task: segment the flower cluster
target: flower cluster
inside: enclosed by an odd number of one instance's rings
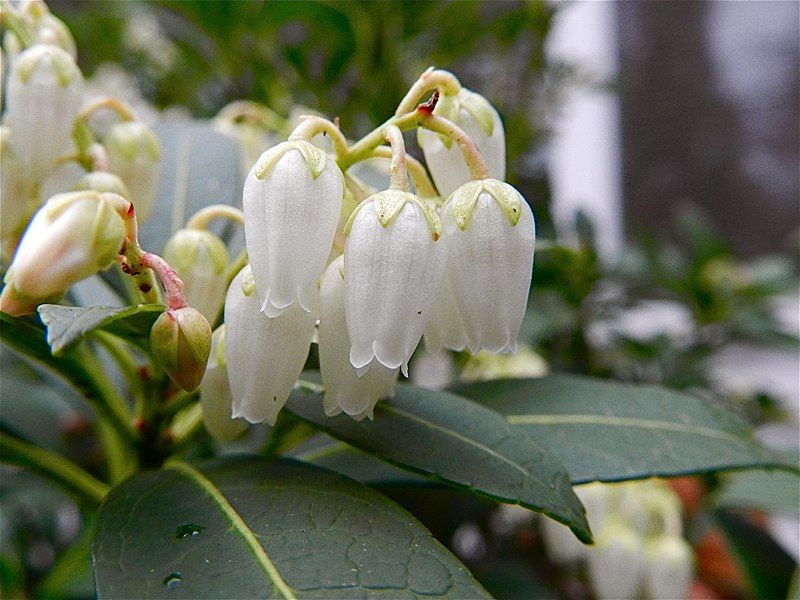
[[[503,126],[496,112],[483,97],[462,88],[450,73],[428,70],[412,88],[393,119],[358,142],[349,145],[335,124],[315,116],[302,121],[289,138],[264,152],[247,175],[243,195],[244,226],[249,263],[231,282],[224,305],[224,363],[230,385],[232,417],[274,424],[302,370],[315,334],[325,392],[324,409],[331,416],[343,412],[358,420],[372,416],[377,401],[393,394],[399,371],[408,376],[408,362],[424,335],[428,348],[514,353],[531,283],[535,236],[533,212],[515,188],[502,181],[505,159]],[[387,187],[373,193],[348,167],[375,156],[390,158]],[[420,128],[420,141],[437,187],[448,195],[443,202],[422,165],[406,154],[401,130]],[[314,144],[322,132],[330,138],[331,154]],[[430,102],[418,104],[433,92]],[[416,192],[410,191],[409,172]]]
[[[41,302],[57,301],[72,284],[109,266],[122,248],[125,237],[123,221],[129,202],[134,203],[139,219],[146,217],[155,199],[159,157],[158,141],[152,131],[137,120],[130,109],[113,98],[87,99],[83,76],[76,63],[76,45],[67,27],[39,0],[32,0],[18,5],[4,4],[4,23],[9,25],[3,40],[9,71],[6,82],[3,122],[0,131],[0,148],[2,156],[2,215],[0,236],[2,260],[14,259],[6,274],[0,309],[12,315],[30,314]],[[103,127],[92,117],[99,112],[112,112],[116,119]]]
[[[654,479],[610,485],[597,483],[574,487],[585,508],[595,539],[595,546],[585,546],[575,539],[566,527],[548,519],[542,521],[543,533],[551,559],[560,564],[584,560],[597,598],[629,598],[645,596],[651,598],[684,598],[694,572],[692,549],[682,534],[682,510],[679,498],[665,481]]]

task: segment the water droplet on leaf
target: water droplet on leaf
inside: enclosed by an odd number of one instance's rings
[[[177,528],[175,535],[177,539],[182,539],[188,537],[193,537],[198,535],[204,531],[206,527],[198,525],[189,523],[189,524],[182,525]]]
[[[163,585],[169,589],[172,589],[179,585],[182,580],[182,575],[178,572],[174,572],[167,575],[163,580]]]

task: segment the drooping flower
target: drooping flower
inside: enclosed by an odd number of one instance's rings
[[[694,575],[693,560],[693,555],[691,547],[683,538],[677,535],[663,535],[647,543],[646,557],[647,567],[645,571],[645,584],[649,598],[684,598]]]
[[[275,424],[279,412],[287,400],[306,360],[314,332],[316,317],[297,304],[287,308],[280,316],[269,318],[260,311],[261,303],[257,293],[252,271],[248,264],[233,280],[228,290],[225,303],[225,316],[226,334],[225,353],[232,400],[232,418],[244,417],[250,423],[266,421],[271,425]]]
[[[398,368],[388,368],[374,359],[366,372],[360,376],[349,360],[350,340],[346,326],[345,303],[345,284],[342,272],[342,259],[338,258],[329,265],[322,277],[320,289],[320,314],[318,334],[320,368],[325,389],[324,408],[327,415],[332,416],[344,412],[357,420],[372,416],[374,407],[378,401],[393,394],[398,374]]]
[[[221,325],[213,332],[211,350],[205,374],[200,384],[200,400],[204,425],[211,436],[218,441],[222,442],[231,440],[235,438],[247,429],[247,424],[242,418],[236,419],[232,418],[232,400],[227,373],[225,350],[225,326]]]
[[[268,317],[276,317],[296,304],[307,312],[314,311],[317,294],[317,281],[323,272],[335,235],[344,193],[342,173],[334,161],[329,159],[325,152],[305,141],[290,141],[279,144],[263,154],[247,177],[244,188],[243,203],[246,242],[255,285],[261,302],[260,308]]]
[[[441,226],[439,217],[427,204],[411,193],[390,189],[376,194],[364,201],[354,212],[346,229],[347,239],[344,258],[346,293],[346,321],[351,343],[350,362],[358,370],[368,369],[374,359],[389,369],[401,368],[406,375],[408,361],[419,342],[429,317],[430,309],[439,286],[443,264],[443,254],[439,241]]]
[[[13,254],[19,240],[29,220],[37,205],[37,185],[26,177],[23,166],[11,145],[10,141],[11,131],[3,125],[0,129],[0,163],[2,167],[2,175],[0,181],[0,239],[2,246],[2,255],[5,260],[9,260]]]
[[[229,254],[226,246],[218,236],[206,230],[192,229],[179,229],[168,241],[164,249],[164,258],[175,270],[183,283],[183,292],[189,305],[199,310],[211,324],[217,321],[227,288],[226,271],[229,260]]]
[[[442,211],[442,217],[447,258],[446,274],[452,286],[457,312],[467,338],[466,347],[474,354],[481,350],[492,352],[515,352],[517,345],[517,338],[525,312],[532,275],[535,238],[535,230],[532,212],[524,198],[511,185],[492,179],[469,182],[458,189],[449,199]]]
[[[505,136],[502,122],[497,112],[484,97],[462,87],[457,95],[444,95],[440,97],[434,110],[434,114],[447,118],[463,129],[466,134],[474,141],[486,163],[492,177],[501,180],[505,179]],[[471,180],[471,175],[460,149],[452,139],[421,127],[418,131],[418,140],[435,183],[442,197],[446,198],[460,186]]]
[[[84,81],[81,73],[70,54],[57,46],[48,44],[37,44],[22,52],[15,60],[9,75],[6,96],[7,111],[5,121],[12,133],[11,143],[29,178],[38,180],[54,168],[59,158],[69,153],[72,143],[71,135],[75,117],[82,101]]]
[[[168,309],[162,313],[153,325],[150,334],[150,343],[153,356],[166,373],[178,386],[187,391],[192,392],[199,386],[205,372],[211,348],[212,333],[208,322],[199,311],[189,306],[176,309]]]
[[[109,169],[123,180],[130,193],[128,198],[134,205],[139,222],[147,219],[155,201],[159,176],[160,154],[160,144],[154,132],[143,123],[136,121],[125,121],[113,125],[103,139],[108,155]]]
[[[17,316],[31,313],[39,303],[59,299],[73,283],[90,276],[107,267],[114,261],[122,246],[124,238],[124,224],[120,212],[130,205],[118,195],[91,191],[81,191],[54,195],[34,216],[22,237],[11,265],[5,277],[6,285],[0,298],[0,311]]]

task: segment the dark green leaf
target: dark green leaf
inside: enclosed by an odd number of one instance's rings
[[[796,513],[800,510],[800,478],[797,473],[759,470],[751,470],[727,474],[723,477],[721,489],[715,496],[717,506],[732,508],[753,508],[768,511]]]
[[[447,392],[440,392],[399,384],[394,399],[379,403],[375,410],[373,421],[356,422],[346,415],[330,418],[323,412],[321,395],[299,389],[292,394],[287,405],[289,410],[340,440],[403,468],[431,476],[445,483],[502,501],[517,504],[546,514],[571,527],[578,537],[586,541],[591,540],[582,505],[572,491],[568,474],[558,460],[531,440],[522,430],[512,428],[500,415],[474,402]]]
[[[741,514],[731,511],[717,510],[715,515],[740,563],[756,598],[787,598],[793,572],[798,567],[795,562],[764,530],[750,522]]]
[[[100,330],[108,331],[136,343],[145,349],[149,347],[149,335],[152,325],[164,310],[164,306],[153,304],[146,304],[122,308],[114,307],[75,307],[46,304],[38,307],[39,314],[47,329],[47,340],[54,354],[58,354],[93,331]]]
[[[503,414],[514,428],[524,431],[560,458],[571,474],[573,483],[595,481],[618,481],[656,476],[669,476],[754,467],[773,467],[797,470],[795,463],[749,439],[746,429],[740,421],[717,411],[701,398],[654,386],[624,384],[574,375],[554,375],[538,379],[499,380],[459,386],[454,390],[460,394],[472,398]]]
[[[167,596],[187,598],[268,598],[441,597],[464,598],[488,597],[459,561],[440,545],[420,523],[393,502],[370,489],[338,475],[293,461],[238,457],[197,467],[175,462],[162,471],[139,473],[111,492],[101,510],[92,549],[98,598],[161,598]]]

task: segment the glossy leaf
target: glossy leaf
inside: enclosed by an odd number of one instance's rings
[[[143,248],[160,253],[172,233],[184,226],[188,218],[201,208],[213,204],[241,205],[241,194],[243,179],[241,174],[240,151],[236,141],[214,130],[209,122],[193,121],[183,122],[160,123],[154,128],[161,144],[161,156],[160,179],[155,203],[151,215],[140,227],[140,241]],[[222,225],[216,223],[211,229],[218,234],[223,233]]]
[[[669,476],[755,467],[773,467],[797,470],[797,464],[751,440],[746,424],[730,415],[723,414],[699,397],[654,386],[626,384],[573,375],[553,375],[538,379],[499,380],[459,386],[455,392],[479,401],[503,415],[514,428],[525,432],[551,451],[566,465],[574,483],[594,481],[618,481],[656,476]]]
[[[348,416],[327,417],[323,411],[321,395],[302,389],[295,390],[286,407],[299,417],[312,423],[330,435],[403,468],[431,476],[445,483],[505,502],[517,504],[543,513],[570,526],[578,537],[586,541],[591,540],[582,505],[572,491],[567,471],[550,453],[539,446],[521,430],[515,430],[498,414],[474,402],[451,393],[434,391],[400,384],[394,398],[376,405],[374,420],[354,421]]]
[[[753,470],[728,474],[723,478],[721,488],[715,496],[715,504],[722,507],[735,508],[753,508],[769,512],[796,513],[800,510],[800,479],[796,473],[776,471]]]
[[[38,308],[39,315],[47,328],[47,340],[54,354],[58,354],[93,331],[102,330],[107,331],[134,342],[147,349],[150,330],[154,322],[164,310],[164,306],[153,304],[138,305],[123,308],[113,307],[75,307],[46,304]]]
[[[101,509],[92,550],[98,598],[161,598],[166,596],[188,598],[281,598],[428,597],[475,598],[488,596],[463,565],[444,548],[409,513],[375,491],[333,473],[292,461],[237,457],[196,467],[174,462],[161,471],[139,473],[111,492]]]

